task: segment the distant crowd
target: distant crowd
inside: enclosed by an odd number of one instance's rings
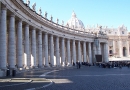
[[[129,68],[130,66],[130,62],[128,61],[111,61],[107,63],[96,63],[97,66],[104,68],[115,68],[120,67],[118,68],[127,67]]]
[[[88,67],[93,66],[97,66],[103,68],[115,68],[120,67],[118,68],[127,67],[129,68],[130,66],[130,62],[128,61],[110,61],[107,63],[100,62],[94,63],[92,65],[87,62],[81,62],[83,63],[77,62],[75,63],[77,64],[73,63],[73,67],[74,66],[76,65],[78,70],[79,68],[80,70],[81,65],[90,66]]]

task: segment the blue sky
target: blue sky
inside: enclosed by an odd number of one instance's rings
[[[59,19],[59,23],[61,23],[62,20],[66,23],[71,17],[72,12],[74,11],[79,19],[83,22],[85,27],[88,25],[93,26],[99,24],[97,25],[107,26],[111,28],[113,26],[115,28],[116,28],[121,25],[124,24],[128,29],[130,32],[130,0],[30,0],[30,7],[32,7],[32,5],[35,1],[36,3],[36,10],[38,13],[38,10],[41,6],[42,10],[42,15],[44,15],[44,12],[47,11],[48,15],[48,19],[50,19],[51,15],[53,16],[53,20],[55,23],[57,18]],[[26,0],[23,1],[26,2]]]

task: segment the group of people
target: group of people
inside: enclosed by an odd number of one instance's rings
[[[130,66],[130,62],[126,61],[111,61],[107,63],[96,63],[97,66],[104,68],[115,68],[119,67],[120,68],[125,67],[125,66],[129,68]]]
[[[128,61],[110,61],[107,63],[100,62],[94,63],[92,65],[87,62],[77,62],[75,63],[77,64],[73,63],[73,67],[74,66],[76,65],[77,67],[77,69],[80,69],[81,67],[81,65],[90,66],[88,67],[92,66],[96,66],[104,68],[115,68],[120,67],[118,68],[127,67],[129,68],[130,66],[130,62]]]
[[[81,63],[80,62],[76,62],[77,68],[78,69],[80,69],[81,65]]]
[[[83,62],[79,63],[81,62],[76,62],[77,69],[80,69],[81,67],[81,65],[89,66],[90,67],[92,65],[87,62]],[[75,66],[75,63],[73,61],[73,66]]]

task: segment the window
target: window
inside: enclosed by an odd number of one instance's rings
[[[122,34],[124,34],[124,31],[122,31]]]

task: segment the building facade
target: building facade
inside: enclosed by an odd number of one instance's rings
[[[130,51],[129,48],[130,48],[129,44],[130,46],[129,33],[127,29],[128,28],[123,25],[122,25],[117,28],[111,28],[105,29],[107,28],[103,29],[107,31],[106,32],[109,38],[109,48],[108,46],[109,53],[109,57],[121,58],[124,57],[129,57],[129,53]]]
[[[127,29],[127,27],[126,27],[123,25],[122,25],[117,28],[110,28],[106,26],[97,25],[96,27],[92,26],[94,27],[87,26],[85,30],[88,32],[104,32],[108,37],[108,52],[110,59],[111,57],[118,58],[129,57],[130,47],[130,40],[129,33]]]
[[[60,25],[57,18],[56,24],[53,20],[53,17],[50,19],[47,18],[47,13],[43,16],[40,8],[38,14],[35,10],[36,3],[31,7],[29,7],[29,2],[25,3],[21,0],[1,0],[0,13],[1,14],[0,21],[0,69],[4,72],[7,68],[12,69],[17,69],[21,68],[28,69],[37,67],[40,68],[46,67],[65,66],[72,66],[73,63],[80,62],[87,62],[91,64],[96,62],[95,55],[98,54],[102,54],[103,58],[102,62],[108,62],[108,36],[102,32],[94,33],[83,31],[84,27],[82,27],[83,23],[80,22],[82,21],[77,20],[76,23],[79,26],[76,28],[81,28],[82,30],[77,29],[75,28],[71,28],[63,23]],[[73,12],[72,17],[76,18],[74,13]]]

